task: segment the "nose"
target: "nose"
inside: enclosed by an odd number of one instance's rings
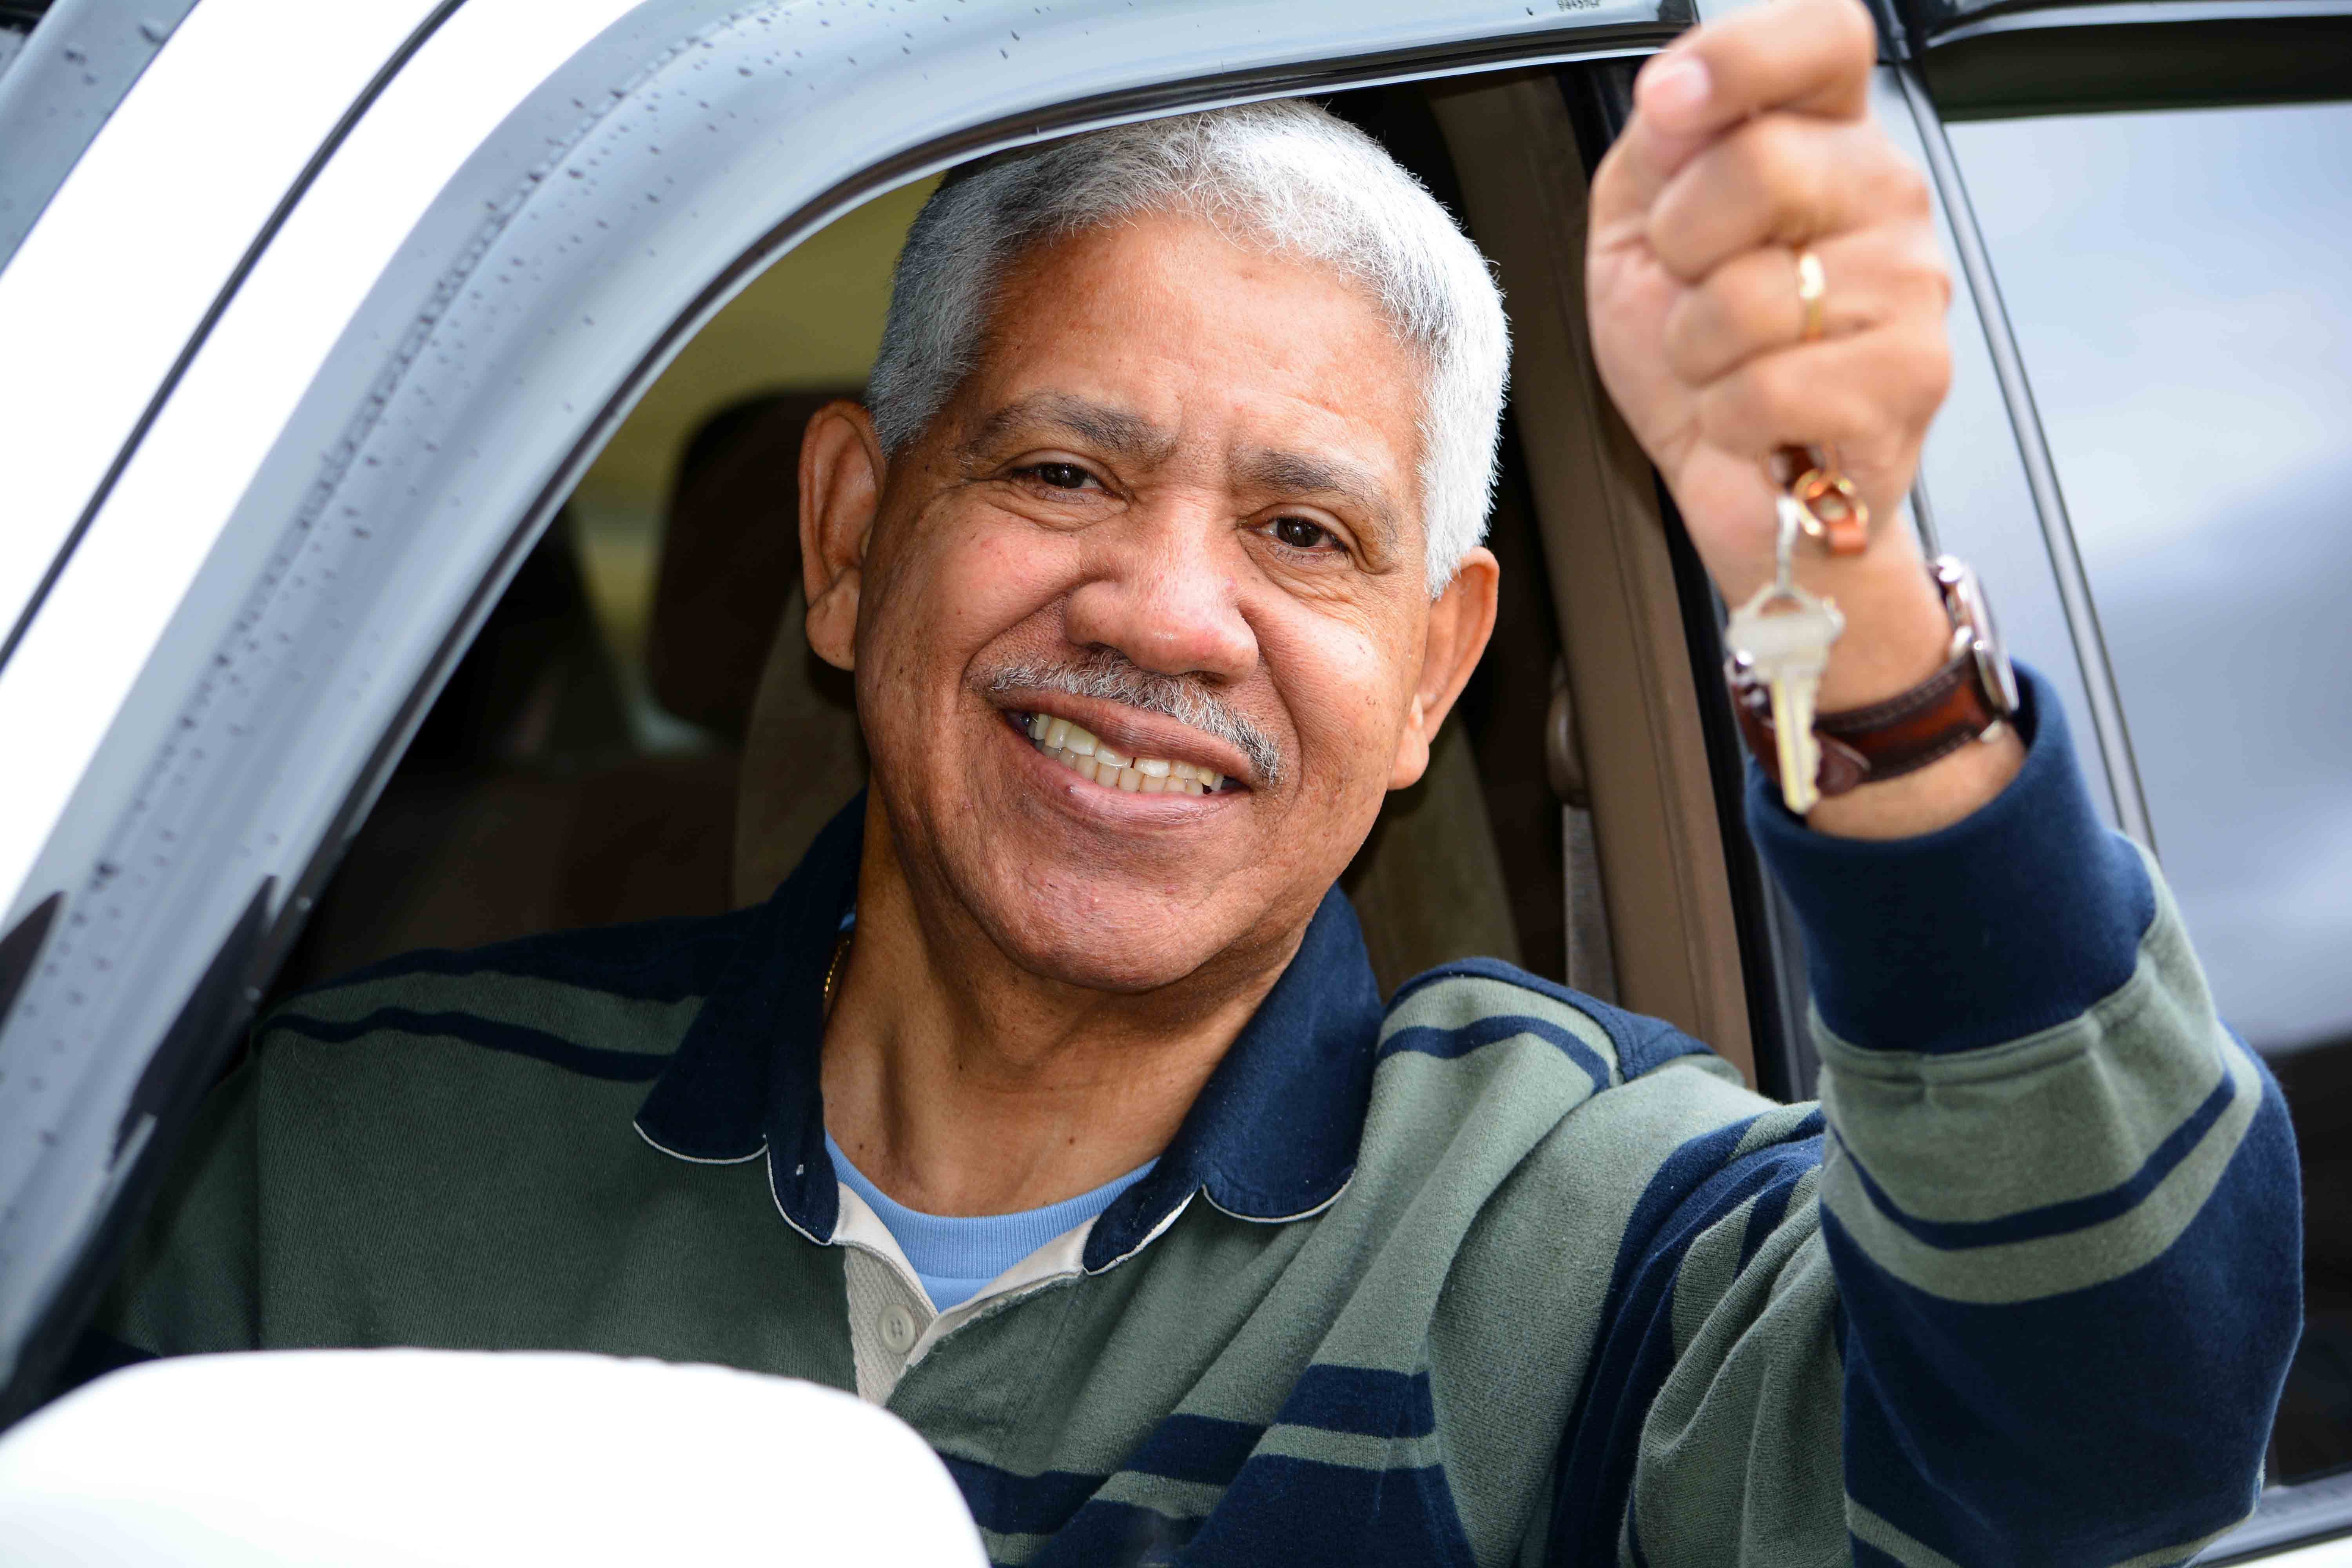
[[[1110,647],[1141,668],[1166,675],[1195,675],[1237,682],[1253,670],[1259,657],[1255,636],[1242,610],[1241,588],[1246,563],[1230,520],[1202,502],[1166,498],[1158,505],[1136,510],[1112,526],[1096,531],[1087,579],[1070,595],[1066,610],[1066,635],[1076,645]]]

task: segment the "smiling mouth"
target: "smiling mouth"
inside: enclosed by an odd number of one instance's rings
[[[1244,787],[1235,779],[1182,760],[1128,755],[1066,718],[1007,710],[1007,717],[1041,753],[1078,775],[1099,785],[1127,793],[1201,795],[1238,792]]]

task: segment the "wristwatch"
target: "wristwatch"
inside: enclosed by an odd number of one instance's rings
[[[1973,741],[1995,740],[2019,710],[2016,676],[1999,635],[1987,597],[1973,570],[1953,556],[1937,556],[1929,568],[1953,626],[1949,656],[1941,668],[1919,684],[1890,699],[1868,706],[1817,715],[1813,726],[1821,758],[1815,785],[1824,797],[1845,794],[1860,784],[1891,779],[1927,766]],[[1775,784],[1779,783],[1778,752],[1768,688],[1737,657],[1727,662],[1727,676],[1738,724],[1748,749]]]

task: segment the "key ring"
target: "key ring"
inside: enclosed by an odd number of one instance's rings
[[[1775,578],[1773,586],[1777,595],[1789,596],[1793,591],[1795,542],[1804,527],[1804,509],[1792,494],[1784,492],[1775,498],[1777,526],[1775,544]]]
[[[1834,445],[1781,447],[1766,465],[1774,483],[1796,506],[1805,535],[1818,542],[1833,557],[1863,553],[1869,542],[1870,510],[1853,483],[1841,469]],[[1782,479],[1783,467],[1793,478]]]

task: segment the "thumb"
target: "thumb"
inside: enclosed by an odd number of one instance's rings
[[[1590,195],[1591,226],[1598,231],[1623,222],[1643,223],[1655,197],[1675,174],[1719,133],[1713,74],[1703,51],[1690,46],[1702,35],[1693,34],[1644,64],[1634,83],[1634,112],[1597,170]]]
[[[1591,195],[1593,227],[1642,218],[1664,184],[1693,157],[1726,132],[1758,114],[1778,110],[1833,119],[1858,119],[1866,112],[1869,76],[1876,53],[1875,27],[1858,0],[1781,0],[1688,32],[1646,64],[1634,81],[1634,112],[1595,178]]]

